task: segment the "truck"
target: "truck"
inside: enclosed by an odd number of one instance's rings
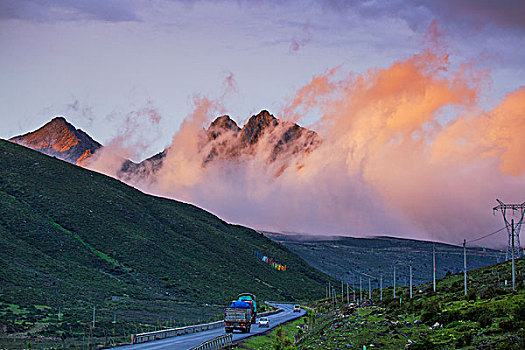
[[[252,312],[252,316],[251,323],[254,324],[256,323],[257,309],[256,295],[249,293],[242,293],[238,295],[237,300],[246,302],[251,306]]]
[[[253,315],[252,310],[252,305],[244,301],[240,300],[234,300],[228,308],[226,308],[224,320],[225,328],[225,333],[231,333],[235,330],[240,330],[244,333],[248,333],[250,332]]]

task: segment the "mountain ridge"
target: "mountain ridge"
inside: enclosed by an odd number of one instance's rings
[[[228,160],[242,161],[254,156],[263,139],[270,149],[265,161],[271,164],[281,159],[283,161],[275,175],[279,176],[286,167],[291,165],[289,159],[295,157],[300,158],[307,155],[320,145],[322,141],[318,134],[313,131],[291,122],[280,120],[265,109],[257,114],[252,115],[241,129],[229,115],[219,116],[210,123],[207,129],[203,129],[205,142],[200,145],[200,150],[203,168],[215,161]],[[86,167],[94,159],[93,155],[104,146],[94,140],[85,132],[76,128],[63,117],[55,117],[39,129],[25,134],[12,137],[10,141],[80,166]],[[137,163],[125,158],[122,164],[115,174],[119,179],[128,182],[138,179],[144,179],[159,172],[170,150],[170,146],[162,151]]]

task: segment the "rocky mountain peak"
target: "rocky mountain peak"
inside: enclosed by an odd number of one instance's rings
[[[81,130],[77,129],[62,116],[57,116],[37,130],[18,136],[11,138],[10,141],[39,151],[45,154],[50,155],[74,164],[79,164],[91,156],[101,145]]]
[[[241,137],[245,141],[247,145],[251,145],[255,144],[266,129],[271,126],[276,126],[279,124],[279,120],[276,118],[266,110],[262,110],[259,114],[252,116],[244,126],[241,132],[242,133]]]
[[[242,130],[238,126],[235,121],[231,119],[228,115],[224,115],[215,119],[210,125],[208,129],[211,138],[216,139],[220,135],[221,135],[223,131],[232,131],[236,133]]]
[[[64,118],[66,117],[60,116],[55,116],[51,121],[46,124],[46,125],[51,124],[51,125],[55,124],[65,124],[71,126],[73,126]]]
[[[210,128],[215,128],[219,127],[224,129],[235,130],[239,131],[240,129],[234,120],[233,120],[227,115],[217,117],[210,125]]]

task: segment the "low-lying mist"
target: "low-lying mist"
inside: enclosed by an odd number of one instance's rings
[[[336,234],[356,236],[383,235],[429,239],[458,243],[503,227],[502,217],[491,215],[497,198],[509,203],[522,203],[525,199],[525,86],[510,93],[492,109],[484,110],[481,97],[488,84],[488,71],[476,68],[475,62],[451,65],[449,53],[431,30],[427,42],[420,52],[382,69],[371,69],[364,74],[344,74],[339,67],[315,77],[286,102],[276,116],[283,121],[300,123],[305,115],[316,113],[319,121],[307,128],[317,132],[323,141],[310,152],[284,152],[273,160],[271,156],[276,142],[286,130],[283,123],[265,134],[256,144],[235,157],[217,157],[205,163],[212,149],[225,151],[237,142],[235,132],[225,132],[212,141],[205,130],[211,121],[224,112],[220,99],[196,98],[194,112],[186,118],[174,136],[160,170],[145,177],[132,178],[129,182],[146,192],[192,203],[214,213],[227,221],[271,231],[285,231],[332,235]],[[142,147],[141,143],[122,144],[132,136],[127,136],[108,145],[91,166],[114,176],[119,165],[113,154],[135,154],[124,149]],[[506,245],[506,233],[502,232],[481,245]],[[136,139],[145,140],[135,134]]]

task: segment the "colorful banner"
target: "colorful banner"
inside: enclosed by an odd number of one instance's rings
[[[286,271],[287,266],[278,263],[271,258],[268,257],[260,253],[259,251],[252,248],[252,255],[256,256],[257,257],[264,262],[268,264],[274,268],[279,271]]]

